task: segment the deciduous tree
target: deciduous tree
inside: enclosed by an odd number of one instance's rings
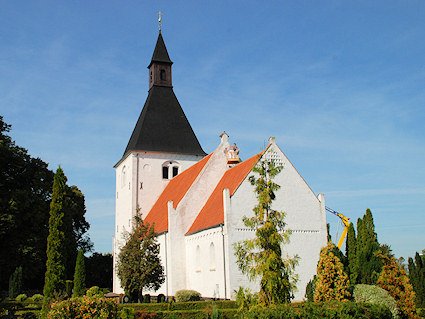
[[[156,241],[157,235],[154,231],[154,227],[150,227],[150,225],[143,222],[142,218],[136,215],[134,218],[133,226],[131,232],[125,235],[126,242],[119,253],[117,265],[117,274],[125,291],[134,301],[138,300],[140,302],[142,298],[142,293],[144,289],[150,289],[157,290],[165,280],[164,274],[159,255],[159,245]]]
[[[255,237],[238,243],[234,245],[238,268],[251,279],[260,279],[260,293],[259,301],[265,305],[289,302],[295,287],[295,283],[297,278],[294,272],[295,265],[297,264],[298,258],[282,258],[282,250],[281,245],[289,242],[290,231],[284,228],[286,225],[284,221],[285,213],[278,211],[272,209],[272,202],[275,198],[275,192],[281,187],[273,182],[273,178],[282,170],[282,166],[276,166],[273,160],[263,160],[257,162],[252,170],[255,174],[248,179],[255,188],[258,204],[253,208],[254,217],[248,217],[244,216],[243,221],[245,226],[255,231]]]

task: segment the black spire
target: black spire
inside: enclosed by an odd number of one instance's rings
[[[148,96],[125,151],[124,155],[131,151],[151,151],[192,155],[205,156],[206,154],[202,149],[172,89],[171,80],[171,62],[161,34],[160,32],[158,38],[151,62],[149,66],[149,77],[150,87]]]
[[[148,67],[149,69],[153,63],[156,62],[170,64],[174,63],[170,60],[163,38],[161,32],[159,32],[158,38],[151,61]]]

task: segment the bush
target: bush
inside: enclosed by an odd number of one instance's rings
[[[35,294],[30,298],[34,301],[33,302],[37,303],[41,303],[42,302],[44,298],[43,295],[39,294]]]
[[[159,294],[157,297],[157,303],[161,303],[165,302],[165,295],[163,294]]]
[[[145,294],[143,297],[143,303],[149,303],[151,302],[151,298],[150,294]]]
[[[117,318],[117,305],[115,300],[100,297],[96,295],[92,296],[87,296],[72,298],[63,301],[51,303],[51,310],[47,313],[47,319],[65,319],[92,318],[113,319]]]
[[[103,292],[98,286],[94,286],[90,288],[89,288],[86,293],[86,296],[104,296]]]
[[[66,280],[65,283],[65,291],[67,296],[70,297],[72,296],[73,281],[71,280]]]
[[[120,313],[120,319],[135,319],[135,310],[133,308],[129,307],[123,307]]]
[[[176,302],[183,302],[194,301],[198,301],[201,299],[201,295],[199,292],[192,290],[180,290],[176,292],[175,296]]]
[[[355,302],[366,302],[374,304],[378,304],[386,306],[392,313],[394,318],[400,318],[401,313],[399,308],[396,302],[393,297],[391,297],[387,291],[377,286],[371,285],[359,284],[355,285],[353,294]]]
[[[17,300],[15,301],[22,302],[23,302],[28,299],[27,295],[25,294],[22,294],[18,295],[15,299]]]

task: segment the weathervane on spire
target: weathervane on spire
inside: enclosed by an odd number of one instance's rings
[[[158,20],[159,24],[159,32],[161,32],[161,27],[162,17],[161,19],[162,15],[161,11],[159,11],[158,16],[159,16]]]

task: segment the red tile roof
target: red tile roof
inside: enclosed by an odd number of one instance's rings
[[[230,196],[232,196],[251,170],[254,165],[256,164],[263,153],[260,153],[237,165],[230,169],[225,173],[213,192],[200,212],[189,230],[186,234],[188,234],[220,224],[224,222],[223,193],[223,189],[229,189]]]
[[[179,203],[195,180],[213,153],[205,157],[200,161],[170,180],[168,184],[150,211],[144,221],[150,224],[154,224],[155,233],[160,233],[168,230],[168,202],[173,200],[173,207],[176,208]]]

